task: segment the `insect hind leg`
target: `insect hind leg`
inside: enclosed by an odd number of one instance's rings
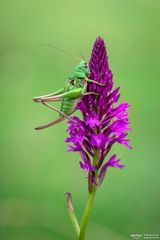
[[[58,119],[47,124],[43,125],[40,126],[35,128],[35,130],[42,130],[46,128],[50,127],[66,119],[66,118],[67,117],[63,116],[59,118]]]
[[[54,107],[49,104],[47,104],[47,103],[42,101],[42,104],[55,111],[59,113],[61,115],[59,116],[64,116],[64,117],[69,119],[70,120],[74,121],[71,117],[67,115],[58,109]]]
[[[40,101],[44,98],[52,97],[53,96],[57,96],[55,95],[64,93],[64,88],[61,89],[53,93],[41,96],[35,97],[32,99],[36,102],[42,102]],[[56,101],[61,101],[61,99],[60,99]]]

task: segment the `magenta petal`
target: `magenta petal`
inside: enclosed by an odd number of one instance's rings
[[[92,136],[91,142],[90,142],[93,147],[101,148],[102,140],[104,136],[103,133],[99,133],[98,135],[94,134]]]
[[[95,117],[96,118],[87,118],[86,123],[86,125],[88,125],[92,128],[93,128],[100,125],[100,121]]]

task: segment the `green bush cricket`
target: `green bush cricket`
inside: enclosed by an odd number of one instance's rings
[[[97,93],[91,92],[87,92],[87,86],[88,82],[103,86],[104,85],[100,83],[93,80],[89,79],[90,74],[90,70],[88,65],[86,61],[85,60],[81,60],[79,64],[75,66],[72,72],[69,76],[63,88],[53,93],[46,95],[32,98],[36,102],[37,102],[41,103],[53,110],[57,112],[58,112],[60,117],[56,120],[44,125],[34,128],[37,130],[41,130],[47,128],[56,124],[66,119],[67,118],[73,121],[75,121],[69,116],[74,112],[75,112],[78,102],[80,102],[83,96],[91,94],[98,95]],[[60,110],[47,103],[49,102],[53,102],[55,101],[62,101]],[[68,53],[63,50],[59,49],[57,49],[64,52],[68,54]]]

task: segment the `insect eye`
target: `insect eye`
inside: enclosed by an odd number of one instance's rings
[[[70,82],[73,86],[74,84],[74,79],[71,79]]]

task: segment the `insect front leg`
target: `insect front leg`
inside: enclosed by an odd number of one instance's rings
[[[94,95],[101,95],[99,93],[91,92],[87,92],[82,94],[84,95],[82,96],[91,95],[91,94]]]
[[[86,76],[85,79],[87,82],[94,83],[101,86],[105,86],[105,84],[102,84],[94,80],[90,79],[89,80]]]
[[[86,92],[87,87],[87,83],[85,83],[82,89],[82,94],[83,96],[92,94],[95,95],[100,95],[98,93],[92,92]]]

